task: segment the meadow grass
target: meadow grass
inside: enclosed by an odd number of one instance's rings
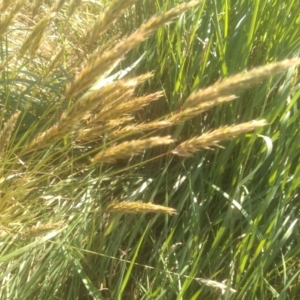
[[[91,1],[20,1],[2,1],[0,27],[1,46],[0,125],[0,299],[295,299],[299,293],[299,200],[299,94],[300,37],[297,31],[300,21],[300,5],[295,1],[190,1]]]

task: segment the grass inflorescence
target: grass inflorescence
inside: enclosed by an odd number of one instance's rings
[[[236,65],[232,58],[226,56],[233,43],[229,30],[230,7],[236,4],[213,4],[198,0],[180,4],[169,2],[155,16],[147,17],[147,3],[132,0],[107,2],[83,1],[20,1],[2,1],[0,27],[1,48],[0,127],[0,263],[0,299],[142,299],[196,299],[200,296],[231,299],[254,299],[272,293],[283,299],[292,299],[294,283],[300,272],[293,271],[296,265],[293,260],[298,251],[293,248],[293,231],[296,225],[296,213],[291,207],[297,196],[297,183],[291,181],[300,171],[294,160],[298,147],[291,155],[288,147],[270,161],[274,143],[291,145],[298,135],[292,129],[299,120],[296,108],[299,82],[297,67],[300,63],[295,52],[282,56],[278,62],[255,61],[255,52],[260,42],[251,30],[246,42],[240,37],[240,45],[248,56],[237,56],[241,63]],[[204,41],[196,28],[204,26],[211,11],[214,24],[213,34]],[[224,142],[245,134],[237,143]],[[245,91],[253,97],[254,107],[244,94]],[[255,19],[246,20],[253,31]],[[200,51],[195,50],[195,42],[204,45]],[[267,177],[258,174],[262,168],[266,168]],[[277,133],[279,128],[287,134],[283,138]],[[277,198],[277,209],[273,210],[271,204]],[[224,10],[221,17],[216,16],[218,9]],[[291,260],[289,274],[284,268]],[[276,232],[277,221],[283,225]],[[263,275],[270,270],[272,277]],[[235,219],[241,225],[234,227]],[[281,163],[288,167],[280,170]],[[217,51],[220,61],[215,61]]]

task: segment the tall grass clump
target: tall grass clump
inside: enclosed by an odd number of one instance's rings
[[[293,33],[299,19],[300,5],[263,3],[257,0],[250,5],[243,1],[218,3],[214,1],[167,2],[133,1],[33,1],[2,1],[0,28],[1,45],[0,126],[0,261],[0,299],[272,299],[293,299],[299,289],[298,254],[298,228],[299,144],[299,116],[297,102],[299,95],[299,37]],[[280,22],[286,14],[284,28]],[[227,141],[241,135],[237,141]]]

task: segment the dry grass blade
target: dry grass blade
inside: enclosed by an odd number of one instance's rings
[[[274,63],[264,66],[253,69],[247,72],[240,73],[236,75],[230,77],[222,82],[218,82],[208,88],[204,89],[192,94],[186,101],[183,106],[183,108],[187,108],[192,107],[199,105],[199,102],[202,103],[216,99],[220,97],[225,97],[244,90],[252,85],[260,82],[265,79],[282,72],[290,67],[296,66],[300,64],[300,59],[291,59],[278,62]]]
[[[204,284],[211,287],[221,289],[223,291],[228,291],[232,293],[236,293],[238,291],[234,289],[226,286],[225,284],[212,280],[210,280],[199,278],[195,278],[196,281],[200,284]]]
[[[152,147],[164,145],[168,145],[175,142],[169,135],[165,137],[152,137],[147,139],[141,140],[135,140],[128,142],[124,142],[116,146],[111,147],[106,150],[100,152],[92,158],[92,162],[96,163],[97,162],[109,162],[109,163],[113,162],[117,159],[121,159],[132,156],[132,155],[136,155],[142,152],[146,149],[152,148]]]
[[[18,112],[11,116],[10,118],[4,125],[4,127],[0,133],[0,156],[2,152],[8,141],[9,140],[12,133],[17,120],[20,114],[20,112]]]
[[[266,120],[261,120],[257,121],[253,121],[236,125],[225,127],[219,128],[210,132],[203,134],[202,136],[193,138],[182,143],[174,149],[171,153],[181,156],[187,157],[192,156],[192,154],[202,149],[211,149],[211,147],[220,147],[219,143],[224,140],[229,139],[237,135],[254,130],[263,126],[267,125]]]
[[[200,3],[200,1],[190,1],[192,2],[185,3],[165,13],[150,20],[144,24],[135,32],[112,48],[111,50],[106,51],[103,55],[89,63],[76,77],[71,85],[67,86],[65,96],[68,99],[74,97],[94,84],[94,82],[114,66],[118,61],[122,60],[124,55],[138,44],[144,40],[159,27],[175,18],[175,17],[188,10],[192,7]]]
[[[161,205],[157,205],[150,203],[143,203],[138,201],[136,202],[127,202],[123,201],[125,202],[113,203],[109,204],[107,208],[107,211],[112,213],[133,214],[154,213],[162,213],[166,214],[173,215],[177,213],[175,209],[167,207]]]

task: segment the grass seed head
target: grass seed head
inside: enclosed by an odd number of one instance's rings
[[[109,148],[100,152],[92,158],[92,162],[96,163],[97,162],[106,162],[110,163],[114,162],[118,159],[122,159],[133,155],[137,155],[147,149],[163,145],[168,145],[175,142],[169,135],[165,137],[152,137],[147,139],[139,140],[135,140],[127,142],[124,142],[116,146],[112,146]]]
[[[91,29],[89,29],[86,35],[83,39],[83,40],[87,45],[89,47],[95,43],[98,39],[100,35],[104,33],[119,16],[123,13],[124,9],[125,9],[130,6],[138,0],[124,0],[122,1],[116,0],[114,1],[113,1],[109,8],[107,8],[104,12],[100,14],[97,20]]]
[[[192,94],[186,101],[183,106],[183,108],[193,107],[198,105],[199,101],[203,103],[208,101],[212,101],[221,97],[226,97],[239,92],[248,88],[253,85],[258,83],[265,79],[282,72],[290,67],[300,65],[300,59],[291,59],[278,62],[255,68],[249,71],[246,71],[230,77],[207,88],[201,90],[196,93]]]
[[[0,37],[2,37],[7,31],[9,27],[17,16],[19,12],[24,5],[26,0],[18,0],[13,9],[5,16],[0,20]],[[2,5],[2,12],[7,9],[10,1],[4,1]]]
[[[66,89],[65,97],[69,99],[88,89],[93,83],[114,66],[114,65],[122,60],[125,54],[147,38],[151,34],[164,24],[169,22],[179,15],[201,2],[202,1],[193,1],[180,5],[159,16],[154,17],[143,25],[135,32],[120,42],[111,49],[106,51],[98,58],[87,64],[83,69],[76,77],[72,84],[68,85]]]
[[[243,133],[251,131],[261,127],[267,125],[266,120],[260,120],[258,121],[253,121],[236,125],[224,127],[219,128],[210,132],[206,133],[201,136],[190,139],[182,143],[173,150],[172,153],[181,156],[186,157],[190,157],[194,153],[202,149],[210,149],[213,147],[220,147],[220,142],[226,140],[230,139],[234,137]]]
[[[115,202],[108,205],[106,210],[111,213],[132,214],[133,214],[156,213],[154,214],[162,213],[172,215],[176,214],[176,210],[175,209],[160,205],[156,205],[151,203],[143,203],[138,201],[134,202],[128,202],[122,201],[124,202],[118,202],[120,203]]]
[[[1,11],[2,13],[6,11],[9,7],[10,6],[14,3],[13,2],[12,0],[3,0],[2,2]]]
[[[105,102],[109,96],[113,96],[117,93],[123,92],[127,89],[131,89],[142,82],[148,76],[142,76],[136,78],[124,80],[117,81],[105,86],[98,90],[86,94],[81,98],[73,105],[69,111],[63,113],[61,117],[59,122],[46,131],[42,133],[33,140],[32,143],[25,147],[25,152],[35,150],[39,148],[48,147],[46,146],[50,145],[69,134],[73,133],[74,130],[77,130],[79,125],[82,120],[87,120],[90,116],[90,112],[98,106],[101,102]]]
[[[10,117],[10,119],[5,123],[3,128],[0,132],[0,158],[1,156],[1,155],[10,138],[16,123],[18,118],[20,114],[20,112],[18,112],[16,113]]]
[[[22,44],[18,54],[18,59],[20,59],[29,52],[31,59],[35,54],[40,45],[45,32],[49,24],[55,16],[55,13],[51,12],[53,13],[48,13],[42,20],[38,22],[26,39],[24,40],[23,44]]]
[[[69,19],[74,13],[77,8],[79,8],[82,2],[82,0],[72,0],[72,1],[69,7],[68,14]]]

